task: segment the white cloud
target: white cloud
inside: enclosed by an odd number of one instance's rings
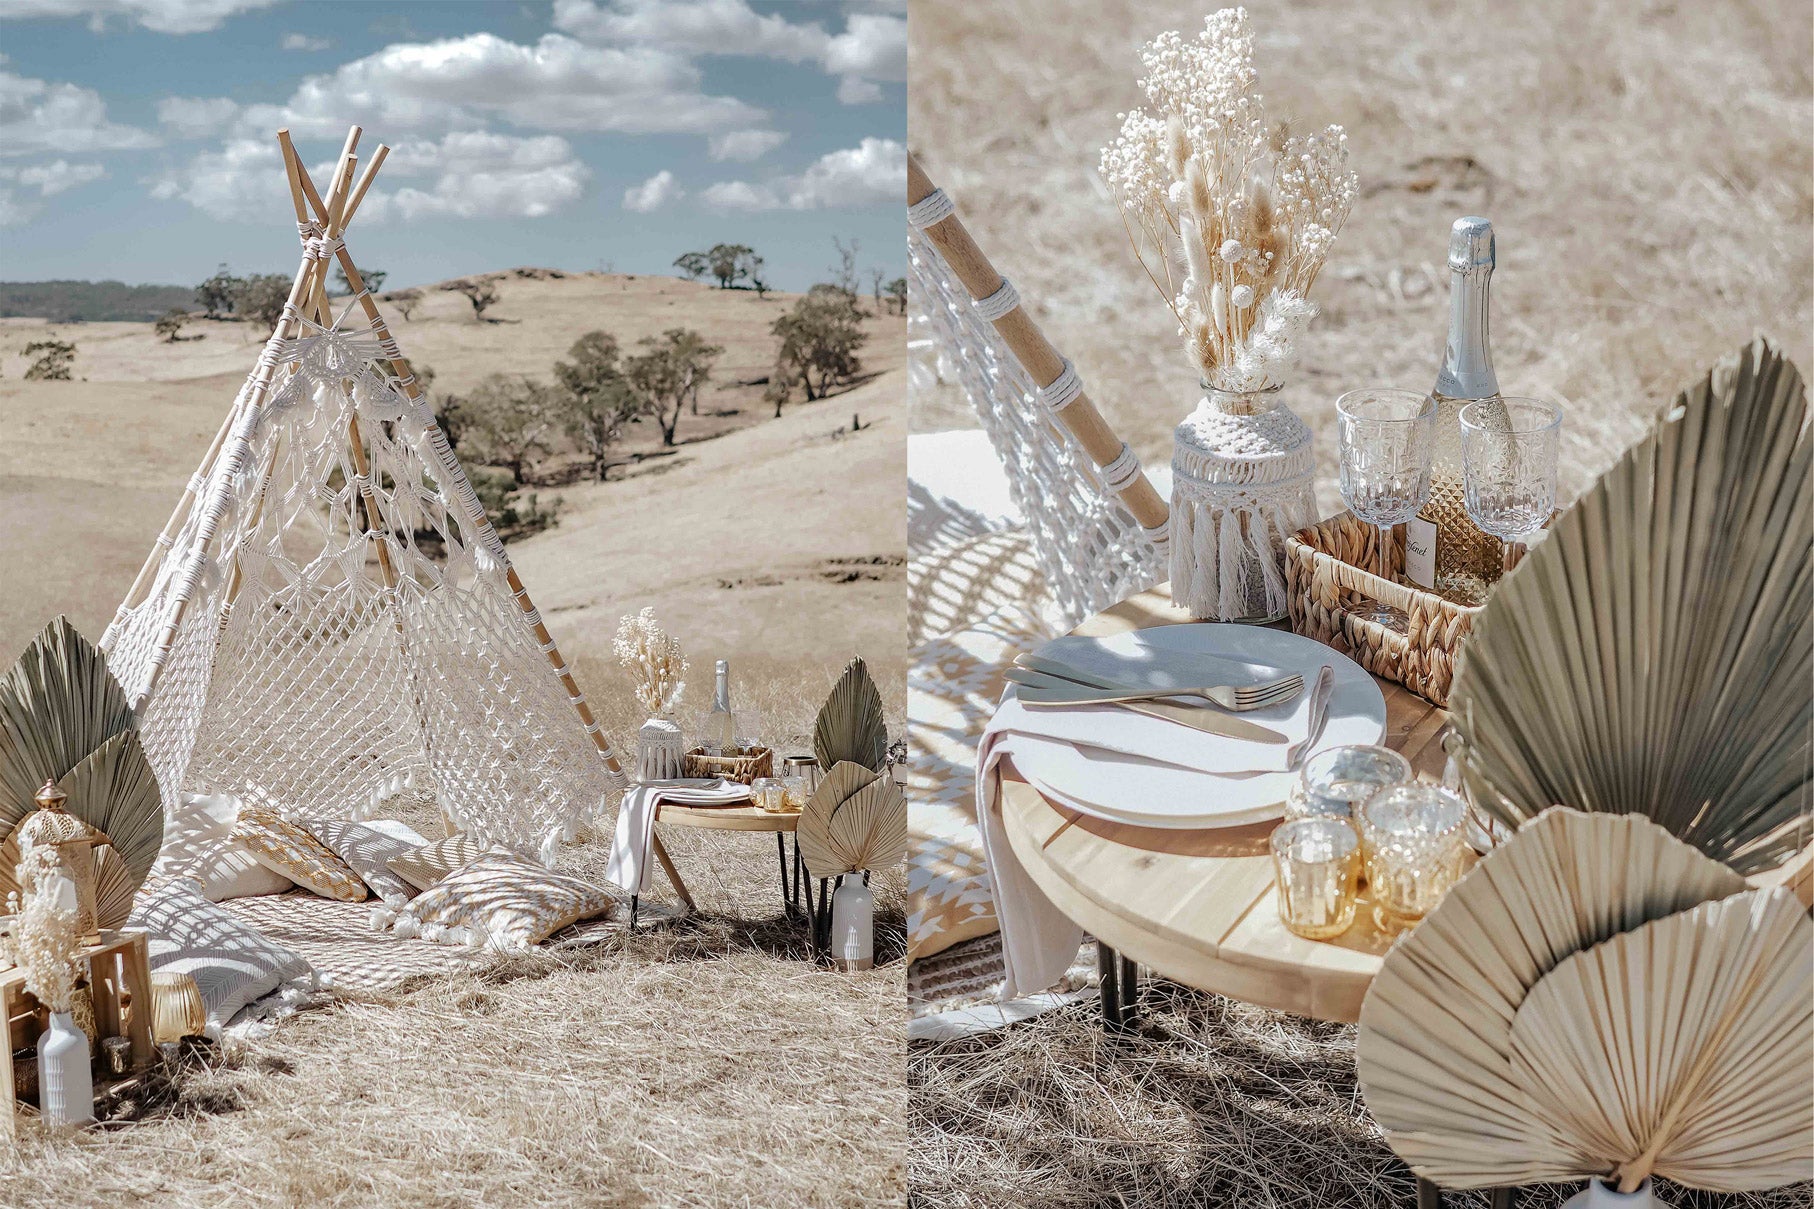
[[[395,44],[325,74],[307,77],[284,106],[252,106],[243,111],[241,134],[287,124],[299,133],[336,137],[354,122],[385,131],[430,132],[473,128],[490,115],[527,129],[659,133],[708,133],[758,125],[765,112],[734,97],[706,95],[699,90],[700,72],[683,57],[654,47],[592,47],[560,34],[547,34],[532,45],[513,43],[488,32],[432,42]]]
[[[590,174],[565,139],[553,135],[528,138],[481,132],[451,132],[438,141],[421,140],[398,143],[387,159],[378,180],[411,182],[390,190],[374,188],[362,205],[355,223],[439,215],[467,218],[537,218],[549,215],[580,198]],[[270,139],[232,139],[219,150],[198,154],[186,166],[152,181],[152,196],[164,200],[181,199],[217,219],[278,222],[292,214],[289,192],[277,143]],[[324,188],[333,166],[324,164],[310,168],[319,188]]]
[[[7,0],[0,8],[0,18],[49,18],[87,17],[91,28],[102,29],[110,18],[118,18],[156,32],[175,34],[185,34],[215,30],[231,15],[271,7],[278,0]]]
[[[141,148],[159,145],[156,137],[149,132],[107,121],[105,104],[97,92],[67,83],[53,84],[0,70],[0,155],[20,155],[51,152],[78,153]]]
[[[752,129],[731,132],[713,136],[708,140],[708,152],[711,159],[717,161],[749,162],[758,159],[787,140],[787,133],[772,130]]]
[[[701,193],[701,200],[710,208],[727,211],[804,210],[860,207],[901,200],[905,192],[906,153],[904,145],[890,139],[864,138],[858,147],[827,153],[799,175],[781,177],[763,184],[736,181],[715,183]]]
[[[18,225],[28,221],[44,208],[38,202],[26,200],[22,195],[26,189],[35,189],[41,199],[99,179],[107,174],[100,164],[72,164],[65,160],[59,159],[50,163],[23,167],[0,166],[0,227]]]
[[[685,194],[671,171],[664,169],[640,184],[625,191],[622,206],[627,210],[642,213],[653,212],[681,198]]]
[[[239,104],[228,98],[201,98],[167,97],[159,100],[157,110],[160,123],[182,138],[198,138],[224,132],[232,126],[240,111]]]
[[[554,26],[596,45],[654,46],[691,56],[732,55],[818,63],[825,72],[841,77],[837,96],[845,104],[870,103],[882,97],[875,81],[905,81],[907,62],[907,24],[905,18],[884,12],[857,11],[847,15],[844,33],[833,35],[817,24],[794,24],[778,14],[757,14],[745,0],[587,0],[556,0]]]
[[[300,33],[285,33],[281,43],[281,49],[288,51],[314,52],[329,49],[333,44],[331,40]]]

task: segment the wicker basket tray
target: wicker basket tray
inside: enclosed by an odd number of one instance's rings
[[[773,749],[761,746],[748,754],[737,756],[710,755],[702,748],[694,748],[683,755],[683,775],[690,778],[713,777],[748,785],[758,777],[773,777]]]
[[[1456,604],[1426,590],[1385,579],[1360,568],[1375,565],[1377,530],[1346,512],[1291,535],[1287,540],[1286,561],[1290,628],[1349,655],[1374,675],[1400,683],[1440,707],[1447,704],[1459,647],[1481,609]],[[1375,600],[1402,610],[1409,618],[1408,633],[1401,634],[1355,616],[1349,610],[1361,600]],[[1393,571],[1402,573],[1403,541],[1393,550]]]

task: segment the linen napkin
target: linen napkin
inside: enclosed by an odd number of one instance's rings
[[[692,806],[727,806],[751,799],[750,788],[738,783],[721,780],[710,786],[693,786],[656,783],[632,786],[625,794],[619,809],[612,845],[605,872],[606,879],[638,896],[648,890],[650,877],[648,855],[658,806],[663,802]]]

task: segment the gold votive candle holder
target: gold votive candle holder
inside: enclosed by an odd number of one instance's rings
[[[1279,917],[1289,930],[1308,939],[1327,939],[1348,930],[1354,920],[1361,863],[1358,835],[1347,821],[1323,815],[1284,821],[1275,828],[1269,840],[1275,867]]]
[[[1408,783],[1384,789],[1361,806],[1360,831],[1374,921],[1381,930],[1391,934],[1414,925],[1430,912],[1461,876],[1466,861],[1466,805],[1456,794],[1435,785]]]
[[[752,785],[752,793],[761,809],[769,813],[783,813],[786,809],[786,788],[782,779],[766,777],[756,778]]]

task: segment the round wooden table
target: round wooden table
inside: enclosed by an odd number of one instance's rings
[[[708,830],[750,832],[772,832],[776,834],[784,908],[789,917],[798,917],[813,914],[812,894],[809,877],[803,867],[796,837],[791,872],[789,866],[786,836],[797,831],[801,811],[768,812],[753,804],[719,807],[683,805],[665,802],[657,805],[655,822]],[[636,906],[633,900],[632,908],[634,921]]]
[[[1112,822],[1053,804],[1009,771],[1003,777],[1000,805],[1007,839],[1032,879],[1061,911],[1106,946],[1102,962],[1105,1018],[1117,1027],[1134,999],[1137,962],[1174,981],[1248,1002],[1322,1020],[1357,1021],[1362,1000],[1392,939],[1376,930],[1364,900],[1351,930],[1329,941],[1309,941],[1287,931],[1278,918],[1273,867],[1267,843],[1276,821],[1239,827],[1197,830],[1162,829]],[[1440,740],[1448,714],[1393,682],[1378,680],[1388,708],[1384,744],[1406,756],[1418,772],[1439,775],[1445,762]],[[1072,632],[1093,637],[1192,621],[1162,585],[1117,604]]]

